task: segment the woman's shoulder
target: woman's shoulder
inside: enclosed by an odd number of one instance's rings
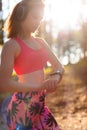
[[[17,46],[17,45],[16,41],[12,38],[10,39],[8,39],[8,40],[4,42],[4,46]]]
[[[6,53],[8,51],[14,53],[16,53],[20,51],[21,50],[20,47],[14,39],[8,39],[4,44],[2,49],[3,50],[1,51],[6,50]]]
[[[19,46],[16,41],[12,38],[13,39],[9,39],[4,43],[3,48],[14,49],[12,50],[19,48]]]

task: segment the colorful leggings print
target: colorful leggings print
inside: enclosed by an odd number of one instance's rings
[[[45,93],[43,92],[38,92],[32,91],[34,92],[30,92],[22,93],[23,92],[15,93],[12,97],[12,99],[8,107],[7,112],[7,123],[9,130],[60,130],[58,126],[56,121],[51,113],[45,105]]]

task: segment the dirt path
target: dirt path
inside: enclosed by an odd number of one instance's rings
[[[60,126],[61,130],[87,130],[87,84],[84,83],[81,77],[82,76],[84,75],[79,74],[81,75],[79,78],[77,72],[73,67],[70,68],[66,69],[66,71],[63,79],[61,84],[59,86],[57,92],[53,94],[48,96],[47,103],[47,104],[53,113],[57,121]],[[87,77],[87,72],[85,76]]]

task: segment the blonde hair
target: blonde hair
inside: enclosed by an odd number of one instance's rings
[[[40,7],[41,11],[44,7],[44,2],[41,0],[22,0],[21,2],[17,3],[13,10],[11,14],[6,21],[4,25],[4,31],[8,32],[7,33],[7,37],[10,38],[12,38],[16,36],[17,36],[17,35],[21,30],[21,21],[22,23],[25,19],[28,13],[32,8],[36,8]]]

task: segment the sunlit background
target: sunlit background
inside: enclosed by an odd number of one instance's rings
[[[45,4],[46,3],[45,15],[45,19],[49,21],[49,19],[51,19],[53,23],[53,25],[57,27],[58,30],[63,29],[71,28],[74,29],[78,29],[79,27],[78,22],[81,16],[85,19],[87,18],[87,4],[86,0],[85,1],[83,0],[46,0]]]
[[[60,29],[69,29],[67,28],[77,29],[79,28],[79,24],[78,21],[79,21],[81,17],[85,20],[87,19],[87,0],[45,0],[45,20],[47,21],[52,20],[53,27],[54,26],[56,27],[56,31],[58,28],[58,32]],[[22,0],[2,0],[3,10],[3,19],[5,19],[11,11],[16,3]]]
[[[87,20],[87,0],[45,0],[45,10],[43,23],[40,29],[40,35],[44,38],[45,38],[48,43],[51,47],[55,54],[56,55],[58,56],[63,64],[66,65],[69,63],[75,63],[79,61],[84,55],[84,53],[80,43],[78,39],[77,41],[78,38],[76,38],[77,36],[80,37],[79,34],[79,30],[80,32],[82,22],[86,22]],[[0,14],[0,15],[4,21],[12,10],[15,4],[21,0],[2,0],[2,11]],[[75,34],[74,39],[73,39],[71,35],[73,33]],[[86,52],[85,51],[87,57],[87,50]],[[5,41],[5,37],[4,35],[4,39]],[[86,44],[85,46],[87,46]]]
[[[69,28],[78,29],[79,27],[78,22],[81,16],[82,17],[86,20],[87,16],[87,0],[45,0],[45,20],[47,21],[52,20],[54,26],[56,26],[58,30],[61,29]],[[5,19],[11,11],[16,3],[22,0],[2,0],[3,10],[3,18]]]

